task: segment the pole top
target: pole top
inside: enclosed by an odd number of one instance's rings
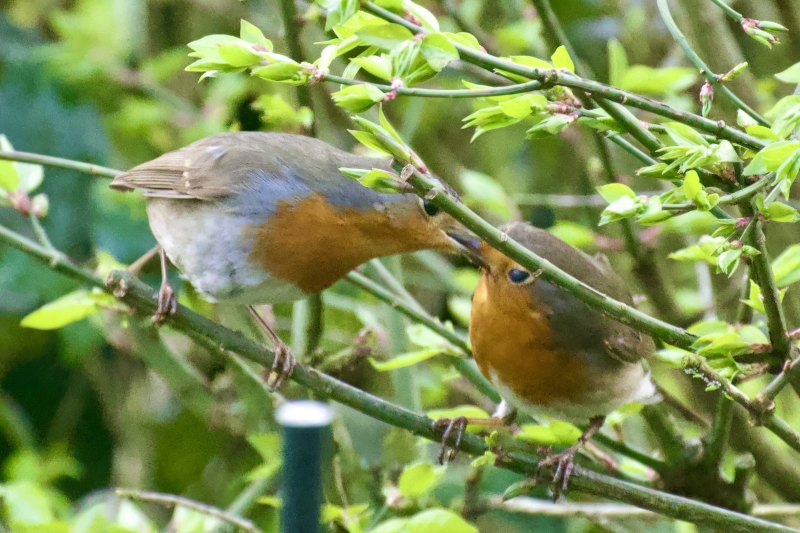
[[[279,424],[285,427],[310,428],[327,426],[333,421],[333,410],[326,404],[321,402],[308,400],[300,400],[287,402],[278,407],[275,413],[275,417]]]

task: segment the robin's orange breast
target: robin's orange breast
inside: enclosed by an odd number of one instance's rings
[[[370,209],[334,206],[324,195],[316,193],[295,202],[279,201],[276,212],[263,224],[245,231],[255,231],[254,246],[250,258],[271,275],[291,282],[308,294],[319,292],[327,288],[354,268],[372,258],[410,252],[426,248],[446,249],[452,246],[444,233],[428,225],[416,205],[409,200],[377,205]]]
[[[542,407],[579,401],[590,384],[586,365],[582,356],[559,349],[554,341],[548,319],[549,309],[533,302],[531,292],[508,284],[500,283],[489,273],[484,273],[474,294],[470,322],[470,336],[476,361],[482,373],[491,381],[498,381],[525,402]]]

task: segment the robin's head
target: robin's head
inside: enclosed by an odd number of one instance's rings
[[[453,238],[459,242],[466,253],[481,269],[486,277],[490,278],[494,283],[511,286],[524,286],[532,283],[536,276],[531,272],[486,243],[474,236],[465,236],[453,233]],[[510,237],[529,249],[534,248],[531,244],[540,230],[524,223],[514,222],[500,228]]]

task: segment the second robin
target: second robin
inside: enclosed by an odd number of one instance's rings
[[[575,454],[601,427],[607,414],[627,403],[657,398],[657,394],[643,361],[655,351],[654,341],[650,337],[603,315],[583,302],[518,264],[487,244],[478,241],[464,240],[482,266],[482,275],[473,296],[469,331],[475,359],[483,375],[493,383],[507,404],[527,414],[589,425],[577,444],[540,462],[540,466],[556,465],[554,480],[555,496],[567,486]],[[517,242],[579,280],[616,300],[632,305],[632,297],[626,284],[612,269],[605,257],[592,257],[571,246],[548,232],[523,223],[513,223],[501,229]],[[509,413],[502,403],[494,417],[499,418]]]
[[[147,211],[151,229],[160,246],[163,274],[156,320],[176,309],[175,297],[166,277],[167,256],[202,295],[212,301],[228,301],[247,305],[276,344],[275,372],[280,372],[275,384],[293,369],[294,361],[288,349],[256,313],[252,305],[294,301],[324,290],[360,264],[373,258],[428,249],[456,252],[462,247],[448,235],[464,232],[463,226],[414,194],[385,194],[369,189],[341,174],[340,168],[391,170],[389,161],[350,154],[313,138],[289,134],[254,132],[231,132],[214,135],[135,167],[112,180],[111,187],[122,191],[141,189],[147,199]]]

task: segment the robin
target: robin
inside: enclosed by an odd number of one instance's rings
[[[275,343],[275,388],[295,365],[288,348],[257,314],[252,305],[294,301],[326,289],[358,265],[373,258],[427,249],[456,252],[462,247],[450,236],[464,231],[464,227],[426,201],[410,193],[388,194],[374,191],[344,176],[339,168],[381,169],[391,171],[390,161],[355,155],[335,148],[319,140],[292,134],[256,132],[231,132],[214,135],[140,165],[115,178],[109,186],[122,192],[141,188],[146,198],[150,228],[160,246],[162,277],[155,322],[177,309],[175,295],[167,280],[167,257],[206,299],[245,304]]]
[[[487,244],[476,240],[460,238],[481,266],[482,275],[473,296],[469,332],[475,359],[483,375],[494,384],[504,400],[490,420],[490,425],[503,425],[499,420],[510,417],[512,407],[534,417],[548,417],[580,424],[589,421],[589,426],[575,445],[540,462],[540,466],[555,466],[554,495],[566,489],[576,453],[601,427],[607,414],[627,403],[657,399],[657,394],[643,360],[656,350],[650,337],[603,315],[580,300],[539,277],[540,272],[531,272]],[[626,283],[613,271],[605,256],[591,257],[548,232],[523,223],[511,223],[501,229],[510,237],[572,276],[612,298],[632,305],[632,298]],[[467,420],[448,421],[451,432],[455,423],[463,433]]]

